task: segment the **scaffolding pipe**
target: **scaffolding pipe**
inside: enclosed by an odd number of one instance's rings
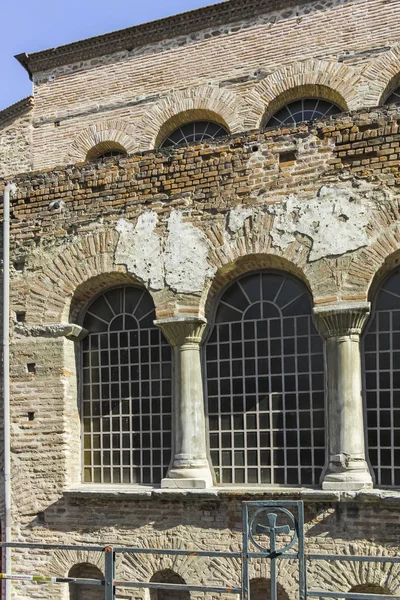
[[[10,279],[9,271],[10,267],[10,200],[11,194],[16,192],[16,185],[12,183],[7,183],[4,189],[3,200],[3,411],[3,425],[4,447],[4,524],[5,542],[11,543],[11,447],[10,434],[10,388],[9,367],[10,366],[9,349],[10,287],[9,283]],[[5,560],[4,571],[11,574],[11,548],[6,546],[4,556]],[[11,594],[11,588],[10,581],[5,580],[5,599],[10,600]]]

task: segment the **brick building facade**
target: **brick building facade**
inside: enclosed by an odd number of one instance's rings
[[[400,82],[400,2],[396,0],[323,0],[316,2],[230,0],[199,10],[51,50],[17,57],[33,79],[34,95],[0,113],[0,184],[15,182],[11,218],[11,346],[13,539],[23,542],[118,544],[225,550],[241,548],[240,517],[242,499],[304,499],[306,506],[307,548],[316,551],[385,555],[399,552],[400,502],[400,218],[399,214]],[[240,585],[240,571],[219,560],[139,557],[118,563],[121,579]],[[399,595],[399,569],[377,563],[361,569],[350,562],[310,569],[315,586],[345,592],[361,587]],[[73,550],[54,553],[14,552],[14,570],[52,575],[85,574],[102,577],[102,556]],[[17,598],[97,598],[96,591],[15,584]],[[268,563],[255,561],[251,574],[255,597],[261,597],[270,574]],[[295,566],[290,565],[280,578],[280,599],[297,597]],[[120,598],[146,598],[147,591],[121,590]]]

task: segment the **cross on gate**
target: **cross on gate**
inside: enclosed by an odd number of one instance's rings
[[[276,540],[278,535],[289,535],[291,530],[289,525],[277,526],[277,513],[268,513],[266,516],[270,526],[265,526],[257,523],[257,533],[265,533],[269,534],[270,542],[270,553],[275,554],[277,550],[276,545]]]

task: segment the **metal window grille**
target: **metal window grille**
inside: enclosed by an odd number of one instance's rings
[[[363,337],[365,388],[365,399],[367,419],[367,434],[369,458],[374,471],[377,485],[393,487],[400,486],[400,330],[400,272],[396,272],[381,287],[376,298],[372,319]]]
[[[398,87],[391,93],[387,99],[386,98],[385,104],[396,104],[396,105],[400,104],[400,87]]]
[[[158,483],[166,473],[171,457],[171,350],[162,333],[153,323],[155,316],[153,300],[147,292],[135,287],[121,287],[109,291],[97,298],[87,310],[83,325],[90,332],[82,343],[82,384],[84,467],[84,481],[88,483],[106,483],[145,484]]]
[[[333,103],[321,99],[313,98],[304,98],[306,99],[297,100],[288,104],[276,112],[274,116],[267,122],[266,127],[278,127],[282,125],[287,125],[294,124],[319,118],[323,118],[329,116],[342,112],[341,108]]]
[[[215,325],[205,347],[206,362],[209,436],[211,457],[218,481],[223,484],[318,484],[325,459],[324,366],[322,341],[312,322],[310,298],[303,285],[289,277],[270,273],[255,273],[235,282],[224,294],[218,306]]]
[[[189,145],[194,142],[201,142],[207,139],[213,139],[228,135],[228,132],[225,128],[218,124],[210,121],[196,121],[185,124],[179,127],[168,136],[161,145],[161,147],[172,147]]]

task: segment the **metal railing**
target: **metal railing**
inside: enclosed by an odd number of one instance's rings
[[[311,561],[326,561],[400,564],[400,556],[374,556],[310,553],[305,552],[304,519],[303,501],[262,501],[258,502],[244,502],[242,510],[242,527],[243,531],[242,548],[241,552],[234,552],[127,547],[110,545],[103,546],[20,543],[0,543],[0,547],[13,549],[55,551],[84,551],[104,553],[104,579],[34,575],[21,575],[17,573],[0,573],[0,579],[18,582],[26,582],[104,586],[104,600],[115,600],[117,588],[155,589],[221,594],[240,595],[242,600],[251,600],[250,560],[263,559],[270,561],[270,600],[278,600],[278,569],[281,560],[297,560],[298,572],[298,595],[301,600],[312,598],[342,598],[348,600],[400,600],[400,596],[383,594],[307,589],[307,564]],[[116,557],[121,554],[198,557],[199,558],[224,558],[241,561],[242,569],[241,587],[231,586],[207,586],[175,583],[132,581],[125,581],[118,579],[116,571]]]

